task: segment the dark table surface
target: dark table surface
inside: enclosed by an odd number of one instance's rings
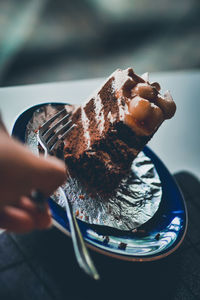
[[[191,174],[186,172],[181,172],[174,175],[184,194],[188,210],[189,218],[189,224],[187,233],[184,241],[177,251],[168,257],[156,262],[136,263],[126,262],[113,259],[91,251],[91,254],[97,268],[101,275],[101,281],[95,282],[89,278],[79,269],[74,256],[71,240],[55,228],[45,231],[38,231],[23,235],[19,235],[4,232],[0,236],[0,299],[30,299],[43,299],[41,300],[54,299],[58,300],[65,299],[167,299],[185,299],[200,299],[200,184],[198,179]]]

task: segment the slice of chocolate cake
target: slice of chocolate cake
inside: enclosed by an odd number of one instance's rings
[[[64,155],[66,163],[72,176],[77,176],[81,181],[85,182],[99,190],[109,191],[116,187],[122,178],[128,174],[133,160],[151,138],[163,121],[172,117],[175,113],[176,107],[171,96],[168,91],[162,97],[160,92],[160,87],[158,83],[149,83],[147,72],[141,78],[134,73],[133,69],[130,68],[126,70],[117,70],[108,78],[103,86],[88,100],[82,105],[75,110],[72,116],[72,121],[77,125],[66,140],[64,148]]]

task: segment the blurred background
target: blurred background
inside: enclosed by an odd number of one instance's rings
[[[0,86],[5,86],[69,80],[107,76],[117,68],[126,68],[132,65],[137,73],[159,71],[196,69],[200,68],[200,0],[72,0],[0,0]]]

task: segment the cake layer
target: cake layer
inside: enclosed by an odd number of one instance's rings
[[[110,190],[117,186],[119,182],[128,172],[133,160],[151,138],[163,121],[168,118],[171,118],[175,112],[176,107],[168,91],[163,97],[160,93],[160,87],[158,83],[149,83],[147,74],[141,77],[135,74],[132,68],[125,70],[117,70],[108,78],[103,86],[97,91],[82,105],[76,109],[72,116],[72,121],[76,126],[68,138],[65,142],[64,151],[65,160],[71,174],[99,189]]]

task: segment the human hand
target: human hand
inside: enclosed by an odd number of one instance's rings
[[[38,210],[38,208],[29,197],[33,190],[39,190],[47,197],[52,194],[54,190],[64,182],[66,178],[66,171],[64,163],[56,158],[50,157],[46,159],[36,156],[32,153],[23,145],[8,136],[4,131],[0,129],[0,227],[15,232],[27,232],[36,229],[41,229],[49,227],[51,224],[51,218],[49,209],[47,204],[43,211]]]

